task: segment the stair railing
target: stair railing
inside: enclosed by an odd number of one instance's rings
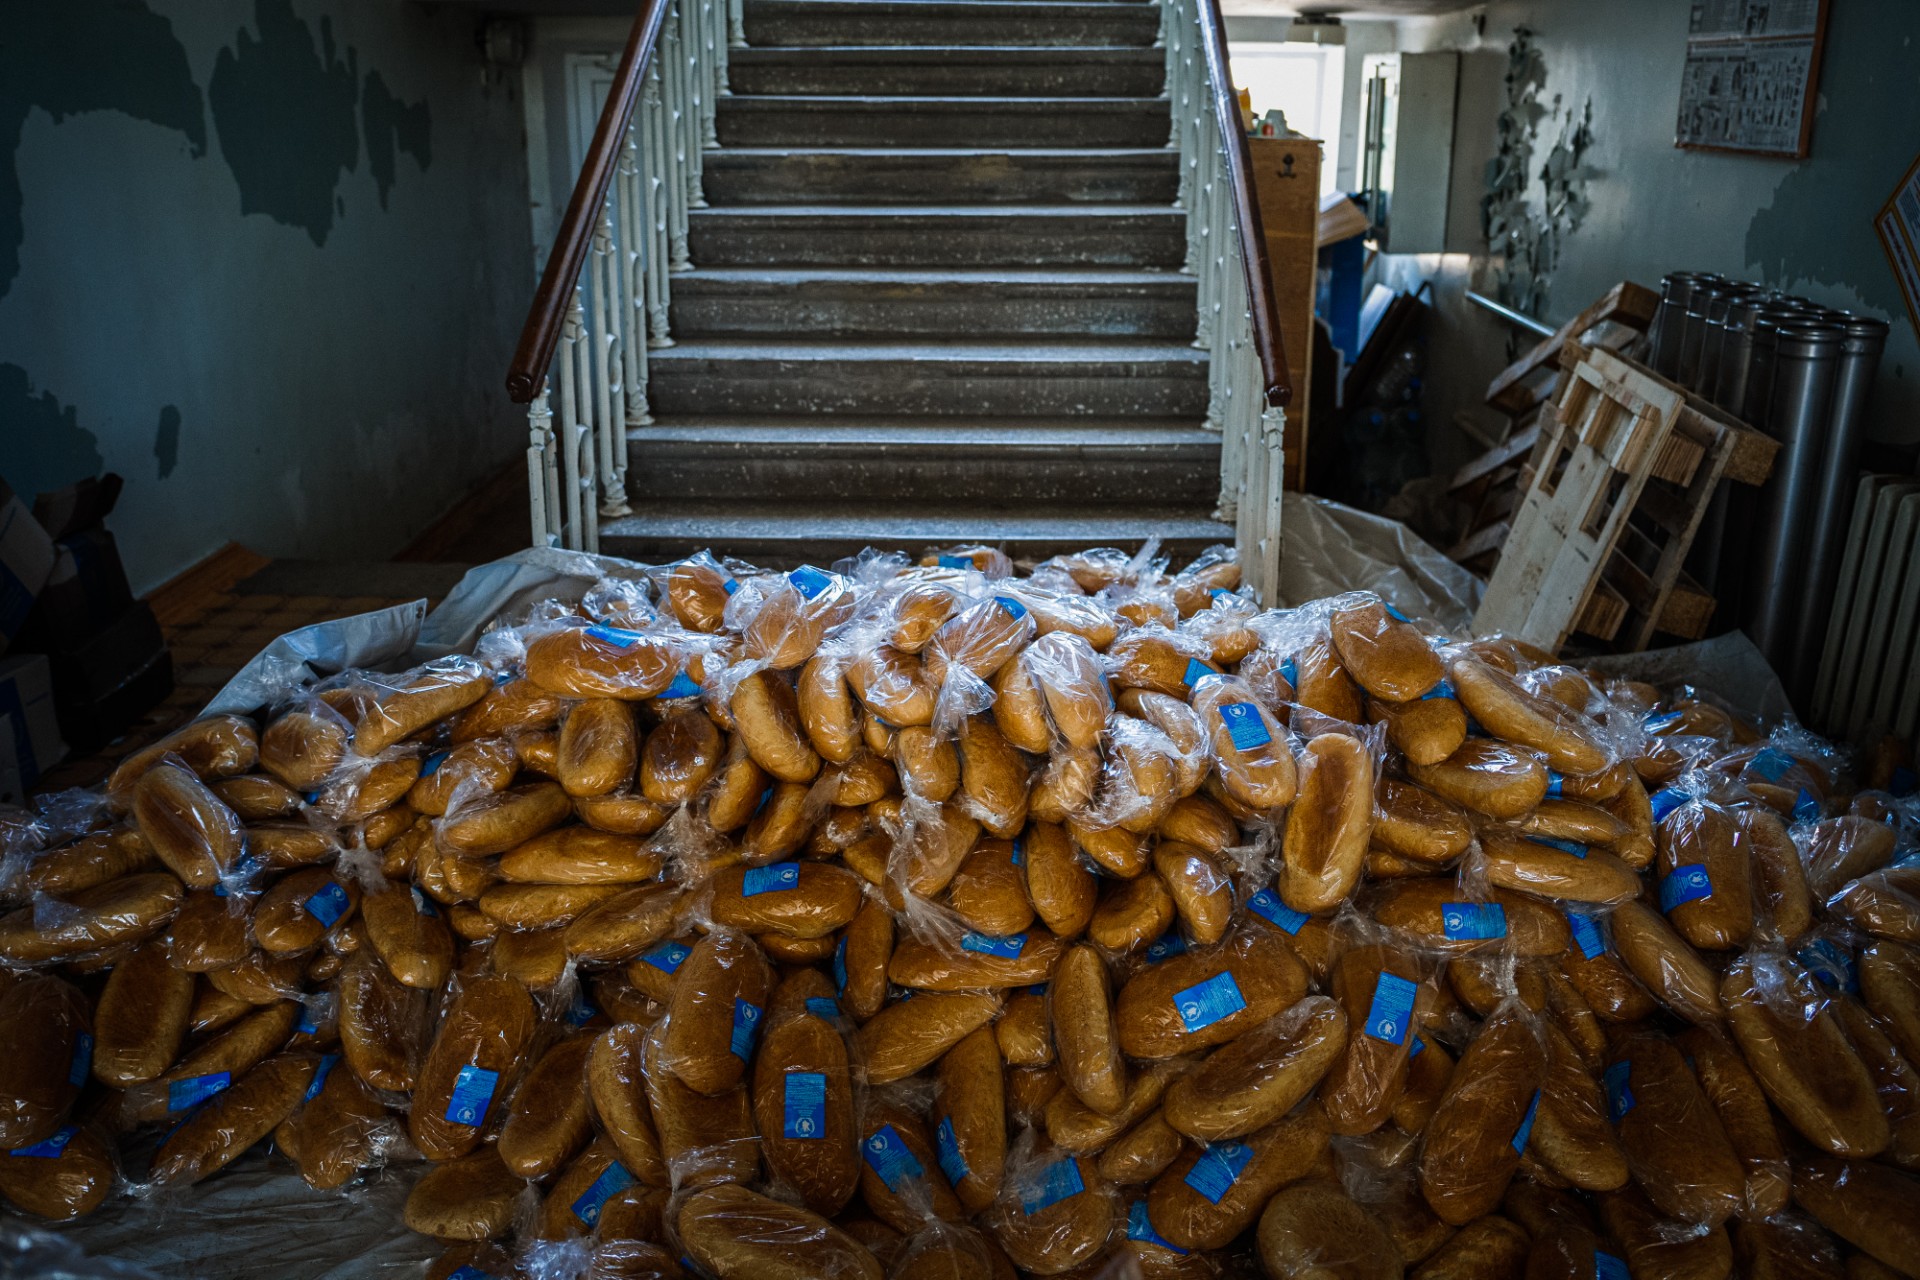
[[[1174,129],[1169,145],[1180,152],[1180,202],[1187,212],[1186,270],[1197,277],[1199,303],[1195,345],[1210,352],[1208,427],[1222,432],[1221,485],[1217,518],[1234,525],[1236,546],[1245,579],[1264,604],[1276,603],[1278,595],[1286,406],[1292,394],[1244,126],[1231,79],[1225,30],[1217,0],[1161,0],[1162,32]]]
[[[668,328],[672,276],[688,267],[687,210],[703,206],[702,151],[715,140],[715,97],[726,89],[728,43],[744,43],[740,0],[642,0],[521,334],[506,381],[511,400],[528,406],[530,435],[527,454],[533,545],[597,551],[600,519],[628,515],[626,430],[651,421],[646,395],[648,350],[673,344]]]

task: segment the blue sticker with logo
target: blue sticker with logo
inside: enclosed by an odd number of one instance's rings
[[[995,602],[1012,620],[1018,621],[1025,618],[1028,613],[1026,606],[1018,600],[1011,597],[1002,595],[993,597]]]
[[[1798,952],[1796,956],[1815,978],[1828,986],[1849,994],[1856,994],[1859,989],[1855,962],[1849,953],[1829,938],[1816,938]]]
[[[95,1039],[91,1033],[81,1032],[76,1035],[69,1065],[68,1084],[77,1087],[84,1084],[90,1071]]]
[[[300,1017],[296,1025],[296,1033],[311,1035],[318,1033],[319,1025],[312,1007],[303,1001]]]
[[[1618,1123],[1635,1107],[1635,1099],[1630,1086],[1630,1062],[1624,1060],[1608,1066],[1603,1073],[1603,1084],[1608,1102],[1609,1116],[1614,1123]]]
[[[657,696],[662,699],[675,699],[699,696],[703,692],[700,685],[683,667],[675,676],[671,683]]]
[[[623,650],[633,647],[643,638],[640,633],[603,624],[595,624],[586,628],[586,634],[598,640]]]
[[[190,1110],[228,1088],[231,1083],[231,1075],[227,1072],[218,1072],[168,1082],[168,1109],[171,1114]]]
[[[500,1280],[500,1278],[471,1265],[463,1265],[448,1276],[447,1280]]]
[[[443,1118],[449,1122],[476,1128],[483,1123],[499,1082],[499,1073],[471,1064],[461,1066],[456,1076],[453,1090]]]
[[[1026,856],[1023,836],[1017,836],[1012,840],[1010,856],[1011,864],[1016,867],[1023,867],[1026,863]]]
[[[952,1121],[950,1116],[942,1116],[936,1131],[936,1145],[937,1163],[950,1184],[957,1185],[970,1175],[970,1168],[959,1148]]]
[[[1784,774],[1796,763],[1792,757],[1772,747],[1767,747],[1758,752],[1750,762],[1748,768],[1770,783],[1777,783]]]
[[[335,1064],[339,1061],[340,1055],[331,1053],[323,1056],[305,1093],[303,1101],[310,1101],[321,1092]]]
[[[1693,799],[1690,793],[1678,788],[1669,787],[1656,792],[1649,798],[1653,821],[1660,822],[1680,807]]]
[[[891,1125],[883,1125],[880,1129],[868,1137],[863,1144],[863,1157],[888,1190],[898,1193],[905,1180],[924,1178],[924,1168]]]
[[[1472,941],[1495,940],[1506,937],[1506,922],[1504,908],[1496,903],[1463,903],[1449,902],[1442,904],[1442,919],[1444,935],[1447,939]]]
[[[1297,690],[1298,684],[1298,673],[1297,662],[1292,658],[1285,658],[1279,665],[1279,673],[1289,686]]]
[[[1564,787],[1564,776],[1555,770],[1548,769],[1548,786],[1545,794],[1549,797],[1562,797]]]
[[[1247,907],[1254,913],[1288,934],[1296,936],[1308,919],[1307,915],[1286,906],[1270,888],[1262,888],[1248,899]]]
[[[826,1076],[821,1072],[788,1072],[785,1076],[783,1135],[790,1139],[812,1140],[824,1137],[825,1125]]]
[[[445,762],[451,753],[447,750],[437,750],[428,754],[423,760],[419,777],[432,777]]]
[[[1662,911],[1669,913],[1679,905],[1710,896],[1714,890],[1707,868],[1701,864],[1687,864],[1676,868],[1659,882],[1659,899]]]
[[[937,566],[941,568],[959,570],[966,570],[975,568],[972,560],[966,556],[946,554],[940,554],[937,558]]]
[[[1630,1280],[1630,1271],[1626,1262],[1618,1256],[1596,1249],[1593,1254],[1594,1268],[1594,1280]]]
[[[1426,1044],[1423,1038],[1416,1036],[1413,1040],[1409,1051],[1408,1058],[1409,1062],[1418,1057],[1421,1052],[1426,1048]]]
[[[1816,822],[1822,815],[1821,803],[1809,790],[1803,787],[1799,790],[1792,812],[1793,819],[1797,822]]]
[[[1272,737],[1258,708],[1254,704],[1242,702],[1221,705],[1216,710],[1228,732],[1233,745],[1239,751],[1250,751],[1271,744]]]
[[[577,1220],[590,1227],[596,1226],[607,1200],[636,1184],[637,1179],[617,1161],[608,1166],[570,1207]]]
[[[1187,941],[1177,932],[1169,932],[1150,945],[1145,952],[1145,958],[1150,963],[1157,964],[1176,955],[1185,953],[1188,949]]]
[[[1418,988],[1416,984],[1396,974],[1383,972],[1379,978],[1364,1028],[1366,1034],[1378,1040],[1398,1046],[1404,1044],[1411,1022],[1411,1016]]]
[[[1433,689],[1421,696],[1421,700],[1430,700],[1442,698],[1453,699],[1457,697],[1456,690],[1449,680],[1443,678]]]
[[[1513,1150],[1518,1154],[1523,1154],[1534,1123],[1542,1091],[1536,1089],[1511,1143]]]
[[[835,999],[827,997],[808,997],[804,1003],[809,1014],[830,1022],[837,1020],[840,1014],[840,1009]]]
[[[804,565],[787,574],[788,580],[800,593],[806,599],[811,601],[831,585],[831,577],[825,572],[811,565]]]
[[[1679,720],[1683,713],[1675,710],[1662,713],[1651,713],[1644,717],[1642,722],[1642,728],[1651,733],[1656,733]]]
[[[1037,1175],[1029,1175],[1023,1184],[1021,1201],[1023,1214],[1030,1216],[1085,1191],[1084,1181],[1076,1160],[1071,1157],[1062,1157],[1039,1171]]]
[[[1221,1142],[1206,1146],[1184,1179],[1184,1183],[1216,1206],[1231,1188],[1254,1154],[1250,1147],[1236,1142]]]
[[[801,868],[797,862],[782,862],[765,866],[750,868],[744,872],[742,897],[750,897],[769,892],[787,891],[797,887]]]
[[[52,1136],[34,1144],[12,1149],[8,1154],[13,1157],[36,1158],[59,1158],[78,1132],[78,1126],[68,1125],[63,1127]]]
[[[1033,984],[1025,989],[1025,993],[1039,996],[1043,996],[1047,993],[1048,987],[1047,983],[1042,982]]]
[[[1383,600],[1382,604],[1385,611],[1392,619],[1404,623],[1410,622],[1409,618],[1391,602]]]
[[[1196,688],[1204,680],[1223,674],[1206,663],[1196,658],[1191,658],[1183,673],[1182,682],[1189,690]]]
[[[1575,841],[1536,835],[1529,837],[1530,842],[1557,850],[1581,859],[1587,858],[1589,849],[1586,844]]]
[[[844,995],[848,980],[846,962],[847,940],[843,933],[835,948],[832,960],[832,974],[837,992]]]
[[[995,936],[969,931],[961,938],[961,946],[966,951],[1003,958],[1018,958],[1023,950],[1028,937],[1025,933],[1003,936]]]
[[[643,955],[642,959],[651,966],[666,974],[673,975],[690,954],[690,948],[681,943],[669,941],[661,944]]]
[[[1127,1237],[1131,1240],[1155,1245],[1168,1250],[1177,1255],[1185,1256],[1189,1251],[1166,1240],[1158,1234],[1152,1224],[1146,1199],[1137,1199],[1130,1205],[1127,1221]]]
[[[1196,1032],[1222,1019],[1244,1010],[1247,1006],[1230,970],[1175,993],[1173,1000],[1178,1015],[1187,1032]]]
[[[307,913],[320,922],[324,928],[331,929],[349,909],[350,901],[346,890],[337,882],[329,880],[324,886],[308,898],[302,904]]]
[[[1607,943],[1597,920],[1591,915],[1568,907],[1566,913],[1574,940],[1587,960],[1591,960],[1606,952]]]
[[[733,1020],[730,1041],[730,1051],[743,1061],[750,1060],[759,1030],[762,1012],[760,1006],[736,997],[734,1003]]]

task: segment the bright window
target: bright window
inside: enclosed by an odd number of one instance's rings
[[[1334,191],[1345,61],[1345,48],[1304,43],[1235,42],[1229,47],[1235,85],[1249,92],[1255,118],[1260,120],[1270,108],[1283,111],[1292,130],[1328,144],[1321,172],[1321,194]]]

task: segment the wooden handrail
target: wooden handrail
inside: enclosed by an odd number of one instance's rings
[[[543,387],[592,241],[646,72],[650,66],[671,0],[643,0],[616,70],[567,209],[554,238],[548,261],[520,336],[506,380],[507,393],[515,403],[530,403]]]
[[[1265,395],[1270,406],[1283,407],[1291,402],[1293,389],[1284,350],[1277,300],[1273,292],[1267,244],[1253,184],[1251,155],[1232,80],[1224,24],[1218,0],[1197,0],[1202,45],[1219,128],[1225,143],[1228,178],[1246,274],[1253,343],[1262,367]]]

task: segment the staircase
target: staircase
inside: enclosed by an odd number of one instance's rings
[[[1189,217],[1177,204],[1181,152],[1172,148],[1160,4],[1129,0],[744,0],[744,45],[725,50],[728,90],[712,99],[713,138],[700,157],[702,206],[684,211],[688,268],[672,273],[667,344],[646,351],[645,407],[650,419],[627,428],[626,489],[632,514],[599,523],[603,551],[655,561],[708,545],[771,564],[829,560],[869,544],[917,547],[966,539],[1004,545],[1017,556],[1158,537],[1177,553],[1234,537],[1211,517],[1221,488],[1221,432],[1208,429],[1209,354],[1196,344],[1196,276],[1184,273]]]

